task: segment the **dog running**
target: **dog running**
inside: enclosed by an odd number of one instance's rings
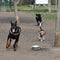
[[[14,40],[15,40],[14,45],[13,43],[13,48],[15,52],[18,44],[19,38],[21,31],[21,27],[17,26],[17,21],[13,21],[12,19],[11,23],[11,27],[9,31],[9,33],[7,39],[6,48],[9,48],[11,44],[11,41]]]
[[[44,34],[45,35],[46,34],[45,30],[41,29],[43,28],[41,26],[40,29],[38,32],[38,38],[41,42],[45,40]]]
[[[41,14],[36,14],[36,19],[37,25],[41,27],[42,21],[42,19]]]

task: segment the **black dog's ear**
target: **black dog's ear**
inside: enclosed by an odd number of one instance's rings
[[[38,14],[35,15],[38,16]]]
[[[10,22],[12,27],[12,25],[16,26],[17,25],[17,21],[15,20],[11,20]]]
[[[36,16],[41,16],[41,14],[36,14]]]

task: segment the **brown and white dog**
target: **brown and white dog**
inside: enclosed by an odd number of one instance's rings
[[[19,38],[21,31],[21,27],[17,26],[17,21],[11,21],[11,27],[9,31],[9,33],[7,39],[6,48],[9,48],[11,43],[12,39],[15,40],[13,47],[15,52],[17,47],[17,46],[19,39]]]
[[[45,30],[41,29],[43,28],[41,26],[40,29],[38,32],[38,38],[41,42],[45,40],[44,34],[45,35],[46,34]]]

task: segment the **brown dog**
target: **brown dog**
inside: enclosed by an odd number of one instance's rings
[[[44,35],[46,34],[45,30],[42,29],[42,27],[40,27],[40,31],[38,31],[39,37],[38,35],[39,40],[44,41],[45,39]]]

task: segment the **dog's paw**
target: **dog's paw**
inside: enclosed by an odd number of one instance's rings
[[[14,51],[16,51],[16,48],[14,48]]]

